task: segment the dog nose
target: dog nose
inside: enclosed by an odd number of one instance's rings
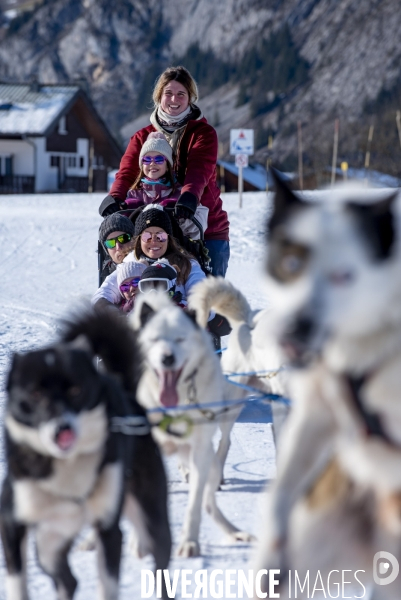
[[[175,358],[173,354],[165,354],[162,358],[162,362],[164,366],[169,367],[170,367],[174,364],[175,360]]]

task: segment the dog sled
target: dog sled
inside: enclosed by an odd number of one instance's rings
[[[190,219],[196,229],[199,233],[199,239],[194,239],[184,234],[174,214],[174,205],[163,207],[169,216],[171,221],[173,232],[173,236],[183,248],[193,255],[206,275],[211,275],[210,259],[207,247],[204,242],[204,232],[201,224],[196,217],[192,216]],[[99,239],[98,244],[98,258],[99,286],[101,286],[106,277],[114,271],[115,266]],[[134,224],[136,219],[144,207],[141,207],[133,210],[125,209],[117,212],[129,218]]]

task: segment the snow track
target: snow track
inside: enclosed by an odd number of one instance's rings
[[[97,233],[101,220],[96,211],[104,194],[62,194],[54,195],[0,196],[0,238],[3,246],[0,270],[0,412],[4,406],[4,382],[12,353],[26,351],[52,342],[56,337],[59,320],[76,307],[82,299],[89,299],[97,286]],[[249,407],[235,426],[222,489],[218,494],[218,502],[227,517],[240,528],[257,535],[263,510],[263,488],[275,473],[275,457],[270,425],[267,417],[255,408]],[[247,297],[254,309],[267,305],[263,292],[261,263],[264,255],[264,233],[268,204],[265,193],[245,193],[243,210],[238,209],[237,194],[224,195],[224,204],[231,222],[231,258],[228,277]],[[204,514],[200,538],[202,557],[194,559],[173,559],[170,569],[246,569],[252,550],[251,545],[243,543],[228,544],[211,519]],[[72,566],[79,583],[76,600],[92,600],[98,596],[95,552],[74,551],[71,556]],[[187,501],[187,484],[183,483],[174,457],[167,462],[170,494],[170,514],[175,551]],[[120,600],[140,599],[140,570],[153,567],[151,561],[134,559],[125,545],[122,568]],[[55,594],[50,580],[39,570],[31,545],[28,572],[31,599],[54,600]],[[0,600],[5,600],[4,581],[4,559],[0,548]],[[0,479],[5,471],[2,443],[0,457]]]

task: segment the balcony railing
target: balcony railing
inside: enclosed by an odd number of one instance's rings
[[[4,175],[0,177],[0,194],[26,194],[35,192],[35,176],[13,175]]]

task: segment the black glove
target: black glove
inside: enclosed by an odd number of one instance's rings
[[[211,333],[220,337],[228,335],[232,330],[227,319],[221,315],[216,313],[215,317],[207,323],[207,328]]]
[[[103,217],[108,216],[122,209],[124,202],[110,195],[109,195],[104,198],[99,208],[99,214]]]
[[[175,206],[175,211],[174,213],[176,218],[181,218],[186,219],[190,218],[194,215],[197,208],[198,201],[195,195],[189,192],[185,192],[181,194]]]

